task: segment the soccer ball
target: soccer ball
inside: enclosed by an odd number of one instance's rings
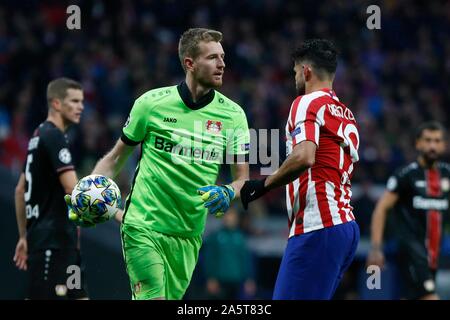
[[[85,221],[89,221],[93,223],[100,223],[109,220],[116,214],[120,207],[121,203],[121,193],[115,182],[111,179],[102,175],[90,175],[79,180],[71,195],[71,200],[73,208],[78,212]]]

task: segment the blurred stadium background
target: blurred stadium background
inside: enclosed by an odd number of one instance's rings
[[[165,0],[75,1],[2,0],[0,6],[0,209],[0,299],[24,299],[27,275],[15,269],[12,259],[17,239],[17,229],[14,210],[14,188],[24,160],[28,140],[34,128],[45,119],[47,111],[45,94],[47,82],[56,77],[67,76],[81,81],[85,91],[85,108],[81,125],[69,131],[79,177],[89,173],[97,159],[113,146],[135,98],[150,88],[180,83],[184,77],[177,55],[177,39],[186,28],[197,26],[214,28],[223,32],[227,64],[222,92],[240,103],[246,111],[251,129],[273,128],[283,130],[295,92],[290,52],[294,44],[307,38],[320,37],[332,39],[340,49],[341,55],[334,88],[341,100],[352,109],[360,126],[360,161],[354,178],[353,203],[362,234],[358,255],[335,296],[340,299],[397,299],[401,285],[394,262],[395,246],[392,234],[395,229],[395,217],[390,217],[386,234],[388,268],[382,273],[382,290],[367,290],[364,264],[368,246],[368,235],[371,212],[388,176],[397,167],[415,159],[414,130],[423,120],[440,120],[449,128],[450,82],[450,1],[314,1],[310,0],[172,1]],[[242,282],[246,279],[254,279],[257,287],[252,297],[270,299],[287,234],[284,190],[280,189],[257,203],[249,213],[241,215],[238,232],[248,247],[246,274],[229,275]],[[130,294],[121,252],[118,225],[112,222],[82,232],[82,247],[91,299],[128,299]],[[211,274],[207,249],[202,249],[199,264],[185,299],[208,298],[206,283]],[[450,231],[447,217],[446,232],[442,249],[441,270],[438,275],[438,290],[443,298],[450,299]],[[222,227],[222,220],[210,219],[205,235],[206,248],[215,245],[227,252],[229,261],[239,271],[238,253],[219,240],[212,241]],[[366,7],[375,3],[381,7],[381,30],[368,30]],[[72,3],[81,7],[81,30],[68,30],[66,9]],[[135,163],[135,158],[117,180],[123,193],[127,194]],[[284,141],[280,139],[280,149],[272,151],[284,158]],[[259,176],[259,165],[252,167],[252,176]],[[230,179],[225,169],[220,180]],[[237,297],[246,298],[244,290]]]

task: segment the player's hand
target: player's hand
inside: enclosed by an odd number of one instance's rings
[[[68,194],[64,196],[64,198],[68,208],[68,214],[69,220],[73,221],[77,226],[84,227],[94,227],[95,223],[85,220],[81,214],[80,214],[73,208],[71,200],[71,196]]]
[[[221,217],[228,209],[232,200],[234,199],[235,195],[234,188],[230,185],[216,186],[218,185],[210,185],[199,188],[197,191],[200,194],[205,206],[210,214],[213,214],[217,217]]]
[[[366,263],[367,266],[374,265],[376,265],[383,269],[385,264],[385,259],[384,254],[382,250],[378,248],[372,248],[369,252]]]
[[[16,266],[19,270],[27,270],[27,261],[28,257],[27,252],[27,242],[26,238],[19,238],[19,240],[16,246],[15,253],[13,260],[15,262]]]
[[[240,191],[240,196],[244,209],[248,210],[248,204],[253,201],[261,197],[268,192],[268,190],[265,186],[265,182],[266,178],[259,180],[249,180],[245,182],[241,190]]]

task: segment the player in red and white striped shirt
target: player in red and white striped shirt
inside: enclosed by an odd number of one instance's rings
[[[350,204],[351,188],[350,180],[354,169],[353,163],[359,159],[357,152],[359,141],[355,118],[350,110],[343,104],[339,100],[331,89],[323,88],[295,99],[292,105],[286,128],[287,148],[289,156],[293,151],[293,147],[304,141],[308,141],[316,146],[315,159],[315,164],[302,173],[299,177],[286,186],[287,196],[287,203],[290,231],[291,236],[355,220]]]
[[[343,274],[353,259],[359,239],[359,230],[350,204],[351,192],[351,179],[354,169],[354,163],[358,161],[359,136],[354,114],[337,97],[331,88],[337,64],[337,53],[332,43],[326,40],[315,39],[306,41],[293,54],[296,87],[300,94],[292,104],[286,127],[287,149],[288,157],[281,167],[272,175],[262,180],[248,180],[240,192],[243,206],[247,209],[248,203],[260,197],[273,188],[286,185],[289,229],[289,240],[280,268],[274,292],[274,299],[331,299]]]

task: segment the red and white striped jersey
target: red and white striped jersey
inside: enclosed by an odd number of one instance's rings
[[[351,178],[353,174],[354,164],[358,159],[359,136],[354,116],[350,109],[340,102],[332,90],[328,89],[323,89],[296,98],[292,104],[286,127],[287,149],[288,157],[296,145],[306,140],[314,142],[317,146],[315,164],[286,186],[288,216],[289,224],[289,237],[355,220],[350,203],[351,193]]]

